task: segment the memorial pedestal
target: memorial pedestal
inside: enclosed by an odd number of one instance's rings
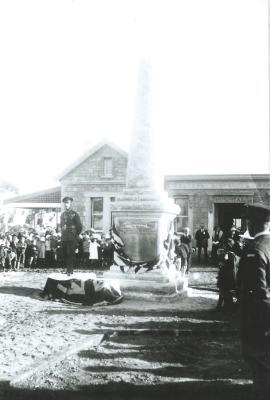
[[[131,188],[124,190],[123,193],[112,206],[112,213],[115,227],[124,244],[124,252],[130,257],[133,262],[150,262],[156,259],[161,259],[161,263],[159,267],[151,271],[147,272],[142,268],[136,275],[134,269],[130,269],[127,273],[122,273],[117,266],[103,275],[106,277],[119,280],[122,289],[140,296],[144,293],[151,293],[154,295],[171,295],[175,293],[185,294],[187,291],[187,278],[183,277],[180,272],[175,271],[174,265],[169,269],[164,265],[167,251],[164,247],[164,243],[168,238],[168,233],[171,241],[173,238],[173,229],[172,224],[179,207],[168,196],[166,192],[159,193],[148,190]]]
[[[148,262],[162,256],[164,249],[164,241],[168,238],[168,233],[171,229],[171,223],[178,210],[178,206],[174,204],[173,200],[169,198],[166,192],[156,193],[150,190],[134,189],[126,189],[121,196],[118,197],[116,201],[112,206],[112,214],[115,227],[118,233],[125,245],[124,251],[131,258],[133,262]]]
[[[160,269],[154,270],[152,271],[135,274],[133,270],[126,273],[122,273],[117,266],[113,266],[110,271],[106,271],[104,274],[104,278],[109,279],[114,279],[118,281],[122,291],[125,296],[129,294],[133,297],[138,297],[138,298],[151,295],[162,298],[176,294],[183,295],[187,295],[188,287],[188,281],[186,277],[182,277],[181,273],[177,273]]]

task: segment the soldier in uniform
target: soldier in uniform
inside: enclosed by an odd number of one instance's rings
[[[240,331],[243,357],[250,367],[252,372],[254,388],[258,394],[266,395],[270,395],[270,290],[270,205],[258,203],[248,205],[246,214],[248,230],[250,235],[253,239],[243,249],[239,265],[239,270],[237,279],[238,283],[240,298]]]
[[[82,229],[82,225],[78,213],[71,208],[73,200],[71,197],[64,197],[62,200],[65,206],[65,211],[61,215],[60,223],[61,231],[61,240],[63,259],[64,264],[67,268],[67,274],[69,275],[73,273],[73,270],[75,258],[75,251],[78,245],[79,234],[81,233]]]

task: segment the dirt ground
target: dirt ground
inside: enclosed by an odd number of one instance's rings
[[[238,314],[216,312],[217,293],[215,289],[215,270],[193,270],[189,278],[189,293],[187,297],[176,295],[166,296],[148,296],[138,293],[124,293],[123,302],[117,305],[88,307],[41,300],[39,295],[46,282],[48,271],[37,272],[2,272],[0,276],[0,332],[1,336],[0,349],[0,399],[85,399],[91,398],[128,399],[175,398],[183,396],[187,399],[226,399],[256,398],[252,395],[250,375],[241,359],[238,335]]]

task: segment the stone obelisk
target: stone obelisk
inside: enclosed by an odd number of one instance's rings
[[[157,164],[156,143],[153,129],[152,128],[152,88],[151,65],[146,61],[142,61],[139,68],[137,96],[136,101],[136,109],[133,133],[131,138],[127,174],[127,180],[126,184],[128,189],[150,191],[153,193],[161,193],[163,190],[163,181]]]
[[[160,163],[162,163],[162,158],[157,162],[155,143],[155,138],[151,122],[152,114],[151,66],[146,61],[142,61],[139,68],[136,110],[134,127],[131,139],[127,172],[126,188],[113,204],[112,211],[115,226],[125,245],[124,249],[127,255],[135,262],[148,262],[157,258],[164,253],[164,240],[166,240],[172,222],[179,210],[172,199],[168,198],[167,194],[163,188],[163,176],[160,172]]]

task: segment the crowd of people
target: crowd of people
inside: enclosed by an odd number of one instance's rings
[[[202,251],[204,254],[204,265],[207,265],[211,258],[211,263],[215,266],[219,266],[227,251],[228,246],[230,246],[230,252],[240,256],[242,248],[243,248],[245,241],[240,231],[233,226],[228,231],[223,232],[219,226],[215,226],[212,236],[212,247],[209,255],[209,244],[210,234],[203,224],[201,224],[199,229],[195,232],[194,241],[188,227],[184,228],[182,233],[175,233],[174,246],[175,260],[176,264],[181,264],[187,274],[191,268],[192,256],[193,253],[197,253],[197,260],[198,264],[201,264]]]
[[[251,238],[244,237],[244,236],[236,227],[232,226],[229,231],[223,233],[219,225],[214,228],[212,239],[212,246],[211,257],[216,266],[218,266],[217,286],[219,290],[219,297],[217,306],[217,310],[233,311],[237,308],[239,300],[239,294],[237,282],[237,277],[240,259],[246,248],[250,243]]]
[[[227,232],[223,232],[219,226],[214,227],[212,238],[211,260],[218,268],[217,284],[219,291],[219,296],[217,308],[228,311],[239,310],[240,320],[240,334],[242,355],[252,372],[254,393],[259,399],[261,394],[264,398],[268,398],[270,389],[270,279],[270,204],[254,203],[245,206],[243,214],[247,224],[247,235],[232,226]],[[210,238],[208,230],[202,224],[195,234],[196,246],[198,253],[198,260],[200,264],[202,251],[204,252],[204,266],[208,261],[208,242]]]
[[[233,225],[229,230],[223,232],[220,226],[215,226],[212,235],[212,247],[209,253],[209,245],[210,235],[204,224],[200,224],[200,228],[195,232],[194,239],[190,233],[189,228],[184,228],[183,232],[175,237],[174,242],[174,255],[176,268],[186,274],[190,271],[193,253],[197,253],[197,263],[201,264],[202,251],[204,254],[204,266],[208,265],[210,259],[211,265],[218,268],[217,285],[219,292],[219,298],[217,306],[217,310],[221,310],[232,311],[236,309],[239,294],[237,290],[237,275],[240,258],[251,240],[244,236],[242,232]]]
[[[218,225],[214,227],[212,235],[211,262],[214,266],[218,267],[217,286],[219,290],[219,297],[217,306],[217,310],[221,310],[231,311],[235,310],[238,302],[239,296],[237,288],[237,277],[239,262],[242,255],[250,239],[244,236],[242,232],[233,225],[229,230],[223,232],[220,226]],[[200,264],[202,249],[204,252],[204,262],[207,263],[209,258],[208,253],[208,240],[211,238],[208,231],[202,223],[200,227],[196,232],[195,237],[198,250],[198,261]]]
[[[27,268],[65,268],[63,257],[63,246],[60,233],[53,229],[48,228],[42,232],[30,232],[22,231],[15,233],[8,232],[0,234],[0,265],[3,270],[9,270],[18,271]],[[95,270],[100,269],[109,269],[113,263],[114,245],[110,233],[99,234],[92,229],[85,231],[79,235],[77,246],[75,250],[75,267],[82,269],[91,269]]]
[[[223,233],[219,226],[215,227],[212,236],[212,245],[211,258],[219,268],[217,283],[219,290],[219,297],[217,308],[233,309],[235,300],[239,301],[240,321],[240,335],[243,355],[252,370],[254,389],[262,391],[270,391],[270,385],[270,256],[270,205],[258,204],[247,205],[246,218],[249,238],[245,238],[233,225],[228,232]],[[109,269],[114,262],[114,256],[117,251],[117,243],[113,229],[107,234],[98,234],[93,230],[82,231],[82,226],[78,214],[71,209],[72,198],[67,197],[62,200],[65,204],[65,210],[61,216],[61,233],[51,229],[43,232],[24,232],[14,233],[8,232],[0,236],[0,264],[3,269],[18,270],[25,268],[46,267],[56,267],[67,268],[67,274],[72,275],[73,267],[89,269]],[[196,247],[193,247],[193,239],[187,227],[181,235],[172,234],[164,243],[164,260],[168,261],[170,255],[177,269],[184,274],[190,270],[192,254],[197,249],[198,260],[200,263],[202,251],[204,252],[204,261],[208,262],[208,241],[210,237],[208,230],[202,224],[195,234]]]
[[[229,239],[232,239],[233,243],[233,247],[236,252],[241,250],[242,243],[242,239],[243,233],[233,225],[230,229],[223,232],[220,226],[218,225],[214,227],[212,235],[212,246],[210,255],[213,263],[216,264],[218,260],[219,249],[222,249]],[[208,230],[202,223],[199,229],[195,232],[195,237],[198,259],[198,263],[201,264],[201,259],[202,251],[204,254],[204,263],[208,263],[209,259],[208,251],[210,235]]]
[[[63,256],[63,246],[62,235],[54,229],[49,227],[34,231],[29,231],[21,230],[17,232],[7,232],[0,234],[0,267],[4,270],[12,270],[17,271],[27,268],[66,268]],[[74,261],[74,267],[81,269],[103,270],[110,268],[114,261],[114,256],[115,244],[110,230],[108,233],[98,233],[93,229],[89,229],[79,234],[76,244]],[[173,251],[174,261],[177,267],[186,273],[189,273],[191,267],[192,255],[196,250],[189,228],[184,228],[181,234],[175,233],[173,243]],[[239,251],[241,244],[241,239],[239,234],[233,227],[228,235],[223,234],[219,227],[215,227],[213,234],[211,257],[214,262],[218,262],[218,255],[230,237],[233,241],[233,247],[234,251]],[[195,235],[199,263],[201,255],[201,249],[208,245],[209,234],[202,224],[200,230]],[[202,231],[206,232],[207,242],[201,243],[197,236],[206,235]],[[208,261],[207,247],[205,250],[205,256]]]

